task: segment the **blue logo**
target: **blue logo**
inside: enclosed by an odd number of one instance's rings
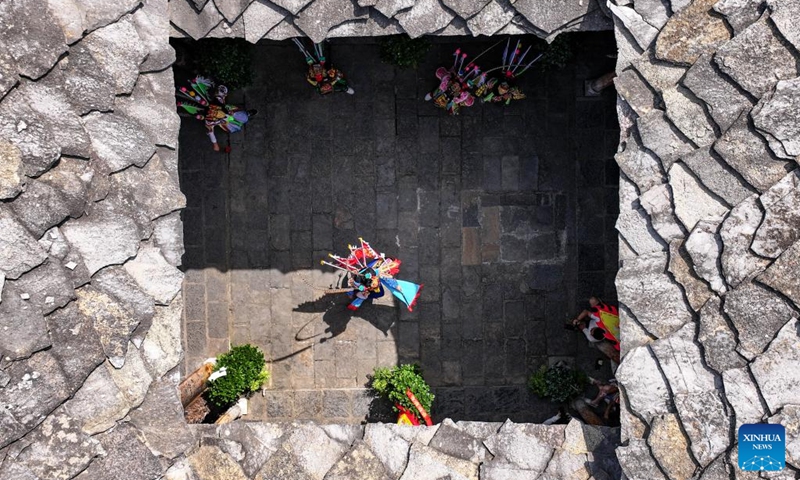
[[[771,471],[782,470],[785,466],[785,428],[779,424],[765,424],[743,424],[738,431],[738,465],[741,470],[748,471]]]

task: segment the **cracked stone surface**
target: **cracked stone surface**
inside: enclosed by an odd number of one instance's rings
[[[64,34],[50,8],[42,8],[38,5],[31,4],[22,0],[4,2],[0,10],[0,17],[6,19],[15,18],[14,22],[8,22],[0,35],[0,41],[6,45],[14,45],[7,52],[13,59],[19,69],[19,74],[32,79],[37,79],[43,76],[56,63],[58,59],[67,49]]]
[[[796,242],[789,248],[782,253],[780,257],[767,268],[762,274],[757,277],[758,281],[773,288],[784,295],[792,301],[796,306],[800,306],[800,289],[797,288],[800,284],[800,277],[798,277],[798,272],[800,268],[800,242]]]
[[[19,221],[37,238],[41,237],[48,229],[56,225],[69,216],[70,212],[63,197],[58,190],[47,184],[36,180],[31,180],[27,186],[25,192],[21,194],[11,206]]]
[[[225,18],[229,24],[233,24],[247,8],[251,4],[251,0],[234,0],[230,1],[215,0],[214,2],[218,10]]]
[[[641,192],[646,192],[659,185],[664,182],[664,176],[662,172],[658,158],[649,151],[645,149],[633,138],[630,137],[623,150],[615,155],[615,159],[621,170],[634,182]]]
[[[674,277],[677,282],[683,286],[684,292],[691,307],[696,312],[700,310],[713,294],[708,285],[696,273],[693,267],[691,258],[684,245],[685,240],[677,238],[670,242],[669,249],[669,259],[668,270]]]
[[[161,71],[171,66],[175,59],[175,50],[168,44],[169,34],[169,23],[162,20],[169,15],[169,2],[165,0],[148,0],[142,4],[142,8],[133,13],[133,22],[139,37],[147,50],[147,56],[139,67],[141,72]],[[229,4],[234,2],[224,2]]]
[[[677,330],[692,319],[689,306],[684,303],[683,296],[679,286],[672,280],[666,272],[667,262],[667,252],[653,252],[625,262],[619,272],[616,281],[620,302],[626,305],[648,331],[660,338],[668,335]]]
[[[757,0],[722,0],[714,4],[713,9],[718,12],[724,15],[726,19],[733,28],[736,34],[740,34],[746,28],[759,19],[760,15],[758,8],[762,3]]]
[[[617,6],[609,1],[608,7],[635,39],[639,46],[645,51],[655,39],[659,32],[659,30],[645,21],[639,13],[631,7],[625,6]]]
[[[642,209],[638,209],[621,214],[618,218],[615,227],[620,234],[635,252],[640,255],[652,252],[659,252],[665,250],[664,246],[653,232],[648,216]]]
[[[102,346],[100,337],[93,324],[93,319],[81,313],[77,306],[77,302],[71,302],[65,307],[54,312],[46,317],[48,331],[53,344],[51,351],[54,356],[62,367],[65,375],[73,384],[79,385],[106,359]],[[75,355],[74,351],[80,351],[82,355]]]
[[[662,91],[662,98],[666,106],[666,112],[667,116],[682,133],[696,145],[702,147],[708,145],[714,141],[715,137],[713,126],[708,120],[702,105],[691,98],[685,89],[681,88],[671,88]]]
[[[653,419],[650,432],[647,441],[653,456],[666,474],[671,478],[691,478],[697,468],[689,455],[689,442],[681,430],[681,424],[676,414],[666,414]]]
[[[751,370],[761,392],[770,410],[774,413],[786,405],[792,404],[796,405],[800,404],[800,390],[796,387],[800,386],[800,372],[791,366],[800,361],[800,349],[798,349],[798,318],[792,318],[783,324],[767,350],[752,363]],[[791,314],[783,317],[788,318]]]
[[[284,14],[276,7],[269,2],[253,1],[245,11],[243,15],[244,31],[244,37],[248,42],[255,43],[263,37],[270,30],[284,20]],[[299,27],[305,32],[304,25],[308,28],[304,20],[305,16],[301,16],[297,21]],[[313,38],[319,38],[308,32],[306,33]],[[311,12],[307,12],[306,15],[311,14]],[[337,21],[332,19],[331,21]]]
[[[5,141],[0,141],[0,199],[9,199],[14,197],[20,193],[24,184],[23,163],[22,165],[21,153],[17,147],[12,144]]]
[[[680,157],[691,152],[695,149],[679,135],[676,129],[667,118],[666,114],[660,110],[654,110],[649,113],[637,119],[637,124],[642,141],[642,145],[657,155],[661,161],[664,169],[669,170],[673,163]]]
[[[770,8],[774,9],[770,18],[775,24],[780,32],[796,49],[800,50],[800,30],[797,25],[796,20],[800,14],[800,6],[795,2],[770,2]]]
[[[439,0],[418,0],[411,9],[399,13],[395,15],[401,25],[413,39],[422,35],[432,33],[445,27],[453,20],[454,16],[450,11],[444,8]]]
[[[78,296],[77,305],[81,314],[93,319],[94,328],[98,332],[103,349],[112,364],[118,368],[123,366],[128,345],[128,339],[138,324],[137,320],[125,306],[112,297],[90,286],[76,290]]]
[[[738,368],[732,368],[725,370],[722,374],[726,397],[733,408],[736,416],[736,426],[737,430],[742,424],[749,423],[759,423],[763,418],[765,413],[761,403],[757,386],[751,378],[748,368],[745,365]]]
[[[697,177],[702,179],[702,183],[712,192],[723,200],[729,205],[736,205],[751,195],[753,191],[729,171],[727,164],[712,155],[710,147],[704,147],[682,157],[682,160]]]
[[[627,354],[625,362],[621,364],[616,373],[616,378],[626,386],[626,393],[627,405],[636,413],[647,422],[651,422],[654,417],[670,412],[671,404],[671,399],[668,387],[661,373],[655,357],[647,346],[642,346],[631,351]],[[636,378],[636,382],[630,381]]]
[[[86,36],[81,43],[95,59],[102,60],[98,62],[99,66],[114,80],[116,94],[128,94],[132,92],[138,78],[139,66],[145,59],[147,52],[139,37],[132,19],[128,17],[117,22],[96,30]],[[108,56],[108,51],[115,51],[118,55]]]
[[[748,359],[753,359],[764,351],[787,320],[794,315],[793,310],[783,299],[756,283],[741,284],[738,289],[733,290],[725,296],[724,310],[739,333],[739,346],[738,351]]]
[[[32,108],[21,89],[14,89],[6,96],[5,101],[0,106],[0,134],[7,140],[17,147],[21,155],[23,173],[28,176],[34,177],[42,174],[57,161],[61,153],[60,147],[55,141],[54,134],[50,120],[44,117]]]
[[[722,252],[723,245],[717,234],[722,221],[722,217],[714,219],[699,221],[687,239],[685,245],[693,263],[695,272],[709,284],[712,290],[721,295],[728,290],[718,265],[720,256]]]
[[[752,253],[750,246],[756,231],[762,220],[763,214],[758,206],[757,196],[753,195],[734,207],[724,221],[720,229],[720,235],[723,245],[721,260],[722,271],[728,284],[733,288],[763,271],[769,265],[769,261]]]
[[[56,261],[52,259],[28,272],[15,281],[11,282],[19,292],[23,292],[29,296],[26,302],[31,310],[38,311],[46,315],[57,309],[62,307],[75,297],[72,281],[66,273],[66,269]]]
[[[718,372],[724,372],[730,369],[740,368],[746,366],[746,361],[736,351],[737,342],[734,334],[722,314],[720,297],[712,296],[705,304],[700,311],[699,327],[697,339],[703,346],[705,359],[709,366]]]
[[[670,386],[682,427],[688,437],[690,449],[697,460],[703,467],[709,464],[728,448],[728,436],[729,420],[719,394],[715,390],[715,376],[703,366],[700,348],[693,342],[697,326],[693,323],[689,323],[667,339],[659,340],[652,343],[652,349]],[[653,435],[658,435],[655,424],[648,439],[653,447]],[[678,462],[682,466],[674,468],[681,470],[686,467],[680,458]],[[675,439],[674,434],[663,438]],[[671,467],[664,465],[662,459],[662,466],[669,470]],[[658,454],[654,447],[654,456]],[[680,452],[680,447],[675,449]]]
[[[142,290],[131,275],[121,266],[111,266],[103,269],[94,276],[92,286],[117,301],[134,320],[137,325],[131,336],[131,341],[139,348],[153,321],[155,311],[153,297]]]
[[[104,267],[114,264],[120,264],[137,254],[139,242],[138,234],[134,221],[128,217],[111,213],[105,213],[95,216],[85,216],[75,220],[68,221],[59,228],[69,242],[81,255],[91,275]]]
[[[486,0],[473,1],[465,0],[443,0],[443,4],[463,18],[468,19],[482,10],[489,2]]]
[[[52,135],[55,143],[60,149],[62,154],[83,158],[89,158],[91,150],[89,138],[76,112],[66,97],[59,89],[47,86],[45,82],[33,82],[23,81],[19,88],[22,94],[26,98],[31,109],[38,115]]]
[[[714,150],[751,185],[763,193],[787,174],[788,167],[787,162],[775,158],[768,149],[766,144],[761,137],[748,128],[747,113],[742,113],[734,123],[714,144]]]
[[[123,265],[126,271],[139,285],[143,291],[154,298],[156,303],[160,305],[169,305],[180,290],[184,274],[166,261],[157,248],[153,247],[142,247],[136,257]]]
[[[743,88],[756,97],[760,97],[769,91],[778,81],[796,77],[798,73],[795,59],[792,54],[773,33],[767,21],[767,14],[755,23],[746,28],[742,33],[720,47],[714,59],[720,70],[728,75]]]
[[[672,192],[668,184],[660,184],[642,193],[639,199],[641,206],[649,215],[652,226],[661,238],[666,242],[671,242],[677,239],[682,239],[685,235],[676,216],[675,216],[672,197]]]
[[[62,407],[50,416],[25,439],[30,442],[30,446],[22,451],[16,459],[18,464],[26,469],[37,478],[65,479],[72,478],[86,468],[92,461],[94,457],[104,452],[98,441],[83,432],[72,417],[66,414]]]
[[[553,451],[553,447],[527,431],[525,425],[516,425],[511,422],[506,422],[497,433],[489,437],[484,443],[496,460],[500,460],[504,463],[508,463],[525,470],[532,470],[536,472],[543,472],[547,466],[548,460]],[[477,470],[473,476],[477,478]]]
[[[140,238],[149,238],[153,232],[152,221],[174,211],[185,207],[186,203],[185,197],[176,183],[172,178],[158,154],[154,154],[143,168],[133,166],[122,171],[109,176],[109,192],[104,201],[95,205],[92,213],[98,212],[102,210],[132,218],[136,222]]]
[[[194,39],[197,40],[205,36],[223,20],[223,16],[219,13],[213,1],[206,3],[198,13],[190,3],[186,1],[169,1],[169,16],[170,22]]]
[[[511,21],[516,14],[515,10],[505,3],[496,0],[492,0],[482,8],[478,13],[467,20],[467,25],[470,31],[474,36],[483,35],[494,35]]]
[[[6,406],[4,414],[0,419],[0,449],[26,434],[43,421],[52,411],[72,394],[79,386],[66,376],[54,354],[49,351],[43,351],[33,354],[26,362],[14,362],[4,371],[10,379],[4,388],[0,389],[0,402]],[[31,395],[34,390],[36,395]]]
[[[131,423],[141,431],[145,442],[153,455],[160,456],[172,459],[186,452],[194,445],[193,436],[183,417],[183,409],[178,394],[176,378],[172,376],[153,383],[141,407],[132,412],[130,418]]]
[[[178,364],[184,350],[179,346],[181,338],[181,317],[183,306],[182,297],[178,296],[167,307],[155,306],[155,314],[141,346],[142,354],[156,377],[159,378],[163,376]],[[136,330],[131,340],[136,344]]]
[[[786,442],[787,462],[796,467],[800,462],[800,422],[797,421],[800,419],[800,405],[786,405],[780,414],[772,416],[768,420],[769,423],[778,423],[784,426],[786,433]]]
[[[779,157],[791,160],[800,155],[800,102],[800,77],[791,80],[779,81],[776,86],[774,91],[763,97],[751,113],[755,126],[767,139],[771,150]]]
[[[685,165],[676,162],[669,171],[669,182],[672,192],[675,205],[675,214],[686,229],[691,231],[700,220],[719,218],[726,214],[728,210],[722,203],[706,192],[703,187]]]
[[[9,280],[17,279],[23,274],[44,262],[48,256],[30,234],[15,218],[6,206],[0,206],[0,230],[4,231],[0,239],[0,269]]]
[[[742,112],[751,108],[752,104],[748,98],[739,92],[735,85],[718,73],[713,62],[712,54],[703,54],[687,72],[682,83],[707,105],[711,116],[722,131],[727,130],[739,117]]]
[[[125,169],[131,165],[144,166],[156,151],[155,147],[137,122],[123,114],[116,113],[108,114],[94,112],[82,118],[92,141],[92,146],[103,169],[109,173]]]
[[[14,332],[14,335],[8,334],[0,336],[0,355],[11,360],[15,360],[28,357],[33,353],[49,347],[52,343],[47,333],[46,325],[41,309],[37,304],[21,298],[22,294],[27,293],[23,285],[18,286],[14,283],[6,282],[1,291],[2,301],[0,305],[0,329],[5,332]]]
[[[96,436],[107,454],[93,462],[76,480],[87,480],[91,479],[108,480],[119,478],[128,478],[132,480],[146,480],[160,476],[164,470],[157,457],[146,446],[139,431],[128,423],[121,423],[109,431]]]
[[[163,96],[171,97],[173,86],[173,80],[171,75],[166,76],[162,73],[141,74],[138,78],[137,83],[130,96],[122,97],[117,100],[115,110],[127,116],[129,120],[139,124],[149,137],[151,144],[173,148],[178,147],[173,134],[180,128],[180,118],[174,110],[166,107]],[[135,162],[139,167],[141,162]]]
[[[721,45],[730,39],[730,35],[723,20],[708,13],[717,0],[695,0],[688,6],[671,17],[659,34],[655,48],[656,56],[660,59],[680,64],[692,65],[702,54],[714,52]]]
[[[779,257],[783,251],[790,247],[800,236],[800,232],[790,226],[799,224],[800,218],[800,186],[794,186],[777,201],[766,203],[764,198],[768,193],[762,196],[761,202],[765,210],[764,217],[755,234],[751,247],[754,252],[764,257],[773,258]]]
[[[657,58],[656,54],[651,49],[639,55],[632,63],[634,67],[650,86],[658,92],[666,90],[676,86],[686,73],[687,69],[686,67],[663,61]]]
[[[618,94],[622,96],[638,115],[642,116],[647,114],[655,108],[656,100],[652,91],[648,85],[634,69],[628,69],[623,72],[614,79],[614,84]]]
[[[647,444],[644,440],[639,440],[635,439],[630,441],[628,445],[617,449],[617,453],[619,457],[621,466],[627,477],[632,479],[631,475],[643,475],[647,478],[651,479],[666,480],[667,478],[659,467],[653,457]]]

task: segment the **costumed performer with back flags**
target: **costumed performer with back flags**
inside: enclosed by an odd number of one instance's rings
[[[190,81],[190,88],[181,87],[175,91],[178,98],[177,106],[182,108],[187,113],[204,122],[214,151],[219,151],[219,145],[215,133],[215,128],[218,127],[223,131],[230,134],[240,131],[247,122],[257,114],[257,110],[246,110],[226,103],[228,88],[224,85],[216,85],[209,79],[198,75]]]
[[[387,290],[399,299],[412,311],[420,294],[422,286],[414,283],[393,278],[398,274],[401,261],[377,252],[363,239],[359,238],[360,246],[348,245],[350,252],[347,257],[342,257],[332,254],[328,254],[334,263],[322,260],[321,263],[344,271],[347,275],[344,284],[344,288],[336,291],[343,291],[354,300],[347,307],[354,312],[368,299],[381,298]]]

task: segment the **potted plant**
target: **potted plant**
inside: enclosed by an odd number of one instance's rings
[[[433,425],[429,413],[435,396],[430,392],[430,388],[423,378],[421,367],[416,364],[405,364],[388,368],[376,368],[372,376],[371,387],[377,395],[393,402],[393,410],[398,413],[398,423],[418,425],[417,416],[421,417],[427,425]]]
[[[182,382],[179,388],[187,422],[192,423],[208,423],[216,421],[220,417],[231,419],[246,412],[246,405],[239,405],[238,413],[233,415],[222,415],[243,396],[256,391],[269,380],[270,376],[263,353],[259,348],[249,344],[231,347],[230,351],[219,356],[215,362],[204,364]]]
[[[226,39],[205,39],[198,41],[195,50],[197,65],[201,73],[212,77],[217,83],[226,85],[230,91],[246,87],[252,83],[252,72],[251,63],[253,45],[242,39],[224,38]]]
[[[411,39],[407,34],[385,37],[380,40],[380,57],[383,62],[394,65],[401,68],[411,68],[416,69],[427,53],[431,46],[429,42],[423,38]]]
[[[543,365],[538,371],[531,375],[528,382],[528,386],[537,396],[548,399],[556,403],[564,403],[582,394],[587,382],[586,376],[578,370],[568,368],[563,365],[556,365],[549,368]]]
[[[217,407],[228,407],[237,401],[240,395],[248,394],[257,390],[269,380],[269,373],[266,369],[266,364],[263,352],[259,348],[249,344],[232,347],[230,351],[218,357],[214,371],[210,378],[210,387],[208,393],[208,400]],[[215,373],[224,372],[224,374],[215,377]]]

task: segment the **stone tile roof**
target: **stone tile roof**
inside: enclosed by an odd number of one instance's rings
[[[679,6],[673,0],[667,21],[644,18],[653,14],[645,4],[621,2],[612,7],[620,45],[617,69],[618,107],[623,127],[617,157],[623,176],[635,184],[635,190],[621,205],[619,233],[633,250],[621,252],[622,267],[617,280],[622,316],[623,344],[631,341],[618,372],[627,405],[618,457],[629,478],[691,478],[727,478],[736,471],[736,427],[742,423],[786,421],[782,411],[794,411],[800,403],[800,381],[793,365],[800,361],[797,283],[799,205],[797,125],[799,113],[797,26],[784,21],[789,12],[797,13],[800,3],[794,0],[740,2],[699,0]],[[795,473],[800,467],[800,456],[790,450],[786,460]],[[788,422],[789,443],[798,437]]]
[[[173,27],[172,36],[187,36],[196,40],[205,37],[239,37],[254,43],[261,39],[282,40],[291,36],[307,36],[316,42],[335,37],[392,35],[405,32],[412,37],[427,35],[484,35],[529,33],[552,38],[560,32],[610,30],[613,26],[602,5],[598,5],[597,0],[521,0],[514,2],[503,0],[244,0],[217,0],[211,1],[169,0],[169,16]]]

